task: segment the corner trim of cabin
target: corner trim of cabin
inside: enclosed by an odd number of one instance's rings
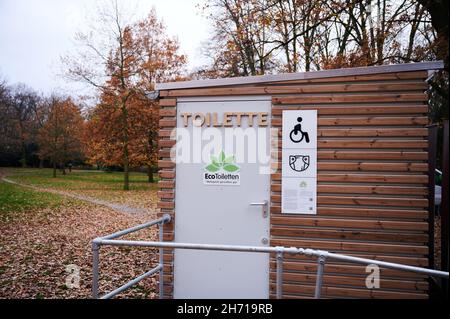
[[[157,207],[159,210],[157,216],[161,217],[165,214],[171,215],[171,222],[164,225],[164,241],[174,241],[175,205],[175,177],[176,169],[175,164],[171,159],[171,149],[176,141],[172,139],[172,131],[177,127],[177,99],[171,98],[159,99],[159,104],[160,108],[159,112],[158,161],[159,172],[158,193],[158,203]],[[173,265],[174,255],[172,249],[164,249],[164,294],[165,298],[173,298]]]

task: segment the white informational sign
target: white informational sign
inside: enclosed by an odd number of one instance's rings
[[[282,127],[282,213],[289,214],[317,214],[317,206],[317,110],[283,110]]]

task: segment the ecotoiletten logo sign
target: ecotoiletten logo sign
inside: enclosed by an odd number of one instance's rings
[[[222,150],[218,156],[211,156],[211,162],[204,168],[203,179],[203,183],[206,185],[240,185],[240,168],[235,162],[235,155],[227,156]]]

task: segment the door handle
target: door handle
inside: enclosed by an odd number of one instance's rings
[[[250,203],[250,206],[262,206],[262,214],[263,218],[267,218],[268,216],[268,202],[269,201],[265,200],[262,202],[256,202]]]

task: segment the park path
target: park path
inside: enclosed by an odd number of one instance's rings
[[[150,213],[146,209],[138,208],[119,204],[111,202],[88,196],[56,190],[52,189],[44,188],[26,184],[19,183],[10,179],[6,178],[6,174],[0,170],[0,177],[2,181],[12,184],[31,189],[42,192],[46,192],[55,194],[87,202],[98,205],[104,206],[112,209],[119,212],[134,215],[147,215]]]

